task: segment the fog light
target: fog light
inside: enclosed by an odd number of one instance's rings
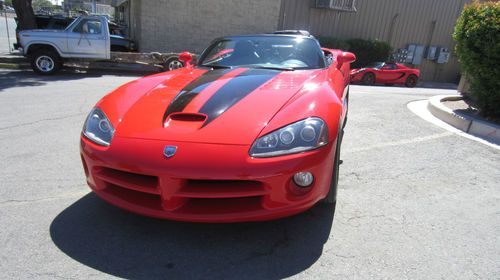
[[[297,172],[293,177],[293,179],[294,183],[301,187],[306,187],[310,186],[313,182],[314,178],[312,174],[309,172]]]

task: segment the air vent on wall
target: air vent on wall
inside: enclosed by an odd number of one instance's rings
[[[333,10],[345,12],[357,12],[357,10],[355,6],[355,1],[357,0],[316,0],[315,5],[316,8],[330,9]]]

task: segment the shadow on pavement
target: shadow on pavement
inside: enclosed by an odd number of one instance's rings
[[[115,71],[111,72],[97,71],[82,71],[75,69],[68,69],[51,76],[43,76],[35,73],[30,70],[17,71],[0,71],[0,91],[13,87],[41,86],[54,81],[66,81],[77,80],[92,77],[100,77],[104,75],[112,75],[135,76],[139,77],[145,75],[143,74],[126,72],[121,72]]]
[[[323,247],[329,237],[334,214],[332,208],[321,205],[297,216],[270,222],[227,224],[200,224],[175,222],[148,218],[129,213],[109,205],[91,193],[82,198],[59,214],[53,221],[50,227],[50,233],[53,241],[59,249],[78,262],[108,274],[129,279],[150,279],[163,278],[168,279],[201,278],[276,279],[294,275],[306,269],[316,262],[322,253]]]

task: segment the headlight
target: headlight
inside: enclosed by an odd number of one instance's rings
[[[102,110],[98,108],[94,108],[90,113],[85,122],[83,129],[83,134],[89,139],[97,144],[105,146],[109,146],[111,141],[114,134],[114,129],[109,120]]]
[[[249,153],[251,157],[270,157],[295,153],[311,150],[322,146],[328,144],[328,129],[323,120],[316,117],[313,117],[296,122],[258,138],[253,144]]]

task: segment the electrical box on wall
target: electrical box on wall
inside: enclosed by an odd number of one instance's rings
[[[392,54],[392,61],[395,62],[400,63],[404,63],[406,62],[408,50],[406,49],[401,48],[400,50],[399,48],[397,52]]]
[[[414,65],[420,65],[422,61],[423,60],[425,47],[422,45],[416,45],[415,50],[413,57],[413,59],[411,63]]]
[[[436,57],[437,55],[436,63],[441,64],[446,63],[449,61],[450,53],[448,49],[443,47],[438,47]]]
[[[414,65],[420,65],[422,61],[424,53],[425,47],[422,45],[413,44],[409,44],[407,50],[408,48],[408,52],[405,63],[410,63]]]
[[[437,47],[438,46],[428,46],[426,53],[425,58],[429,60],[434,60],[436,59]]]
[[[407,53],[405,62],[408,63],[412,63],[416,47],[416,45],[414,44],[409,44],[407,48]]]

